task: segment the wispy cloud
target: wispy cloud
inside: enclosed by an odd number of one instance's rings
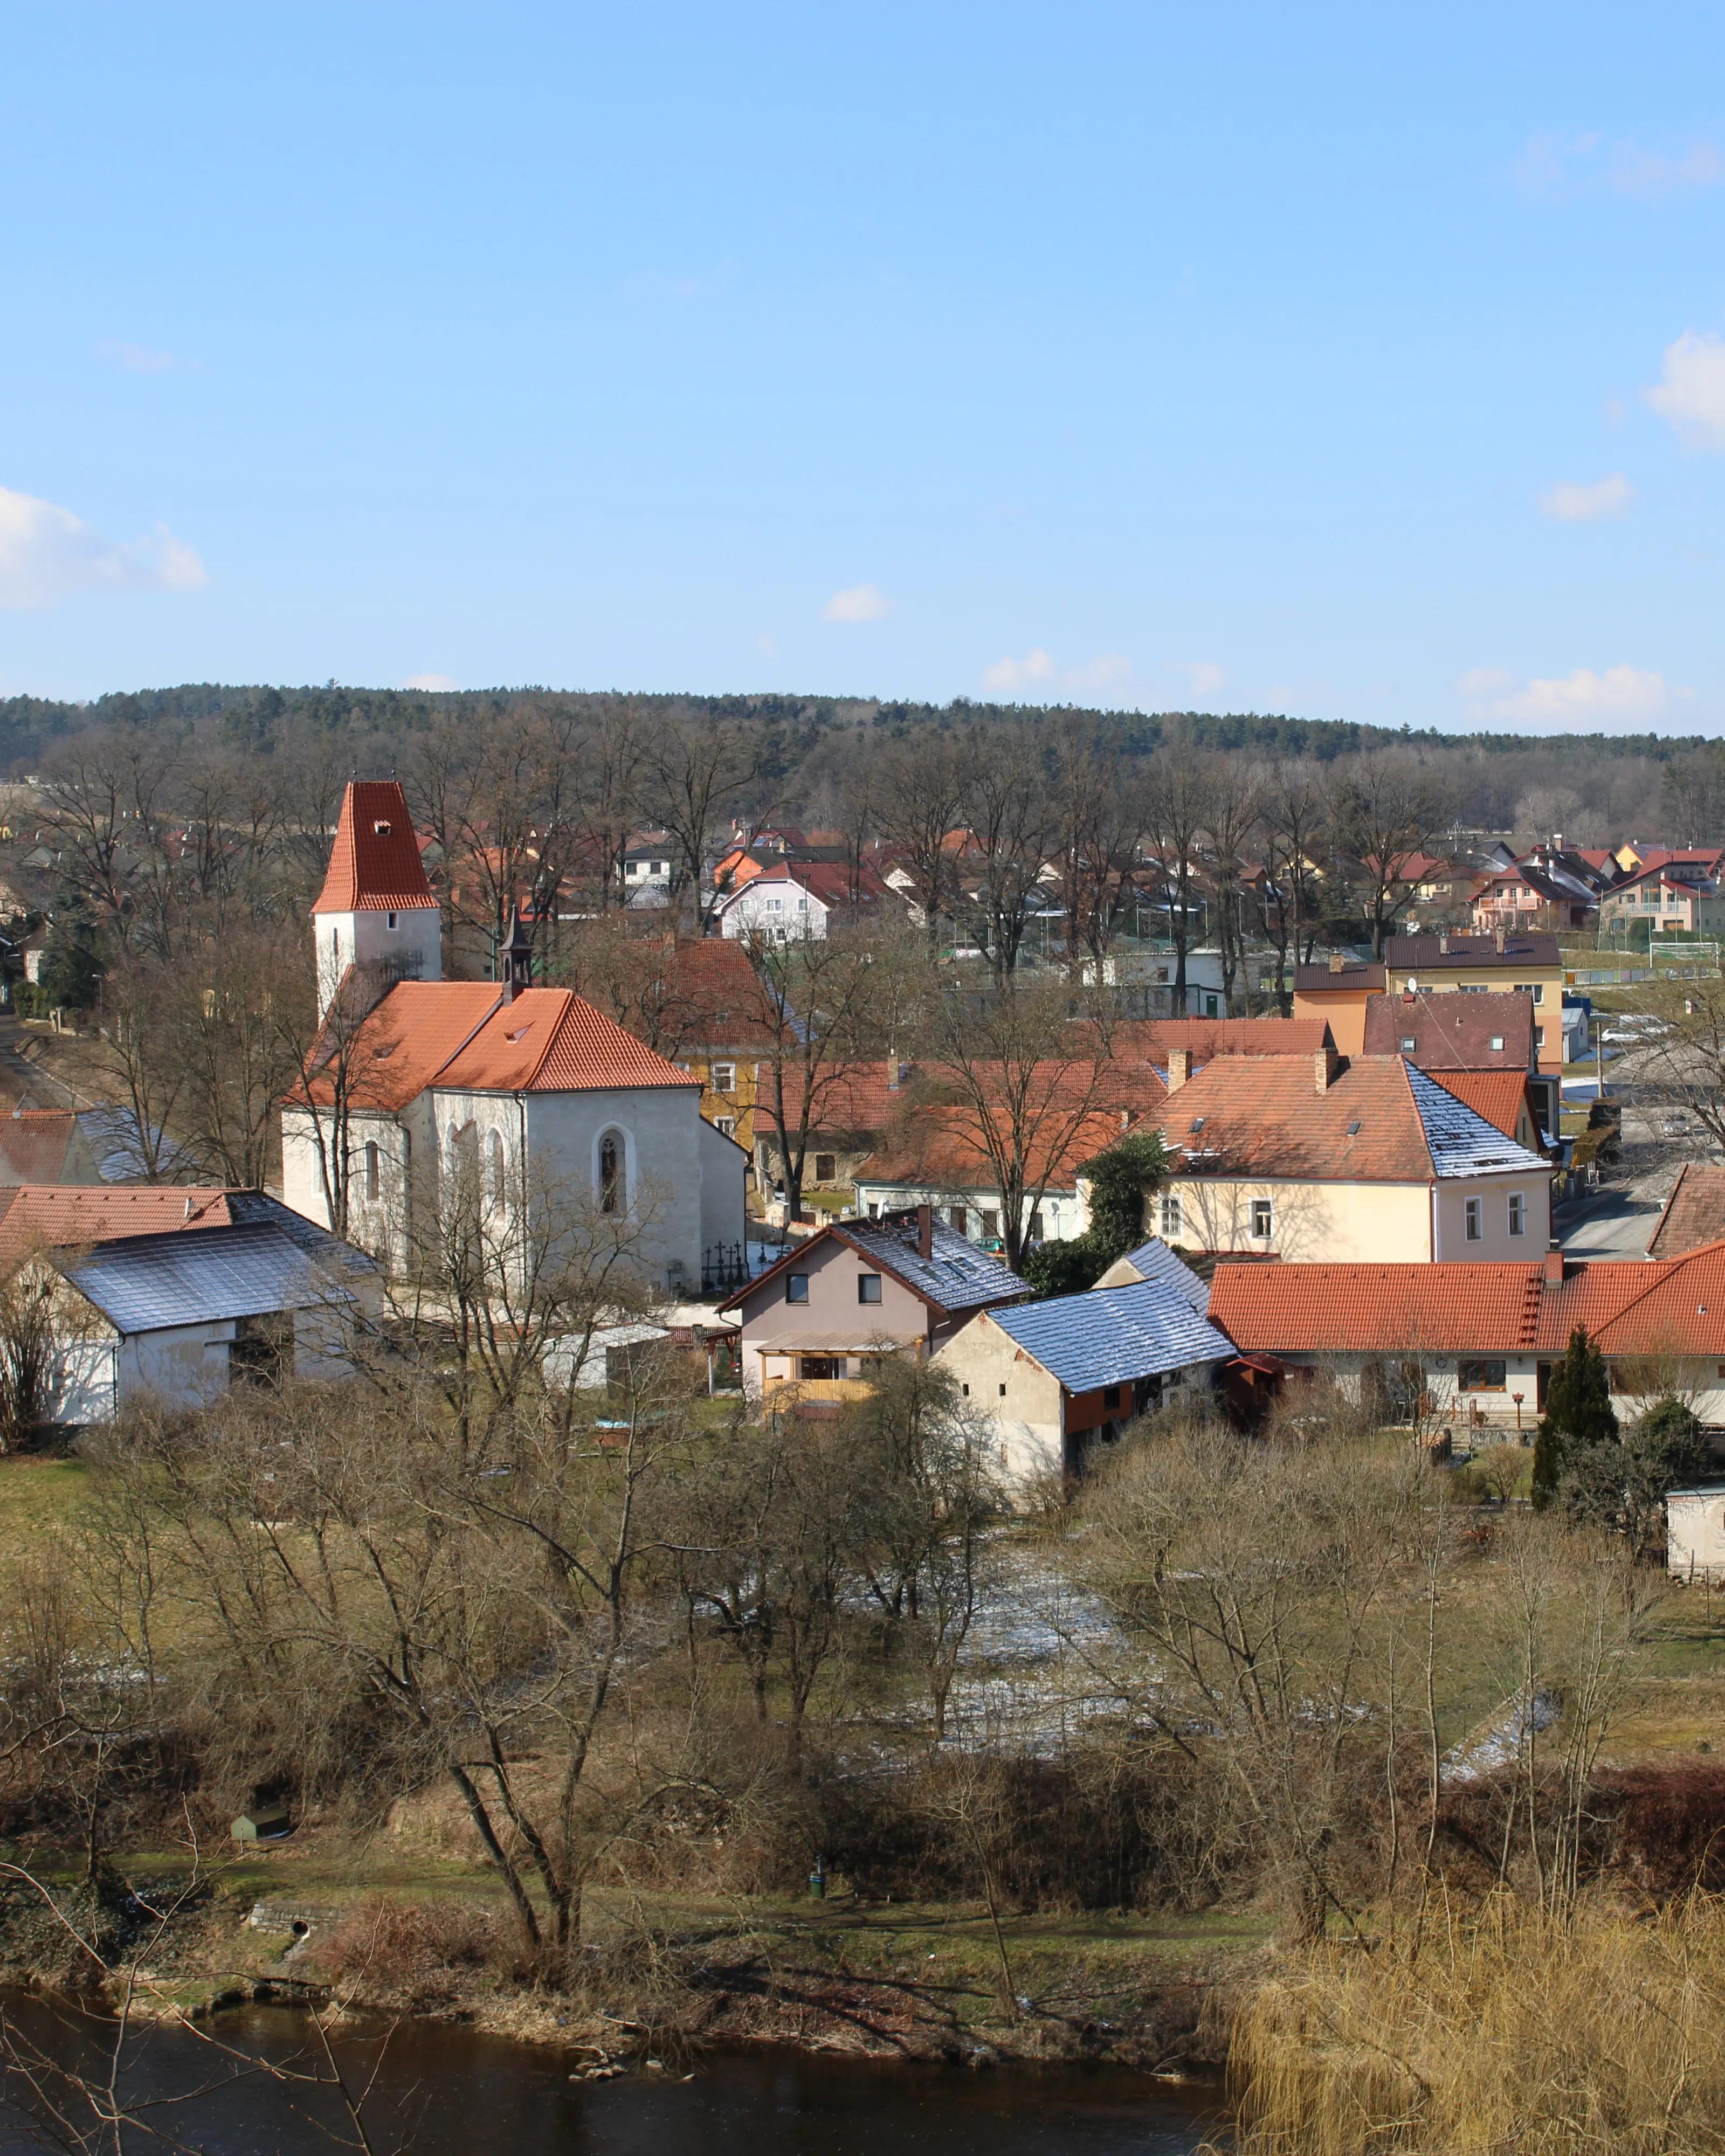
[[[96,356],[113,361],[126,371],[154,374],[178,368],[196,367],[200,363],[164,351],[151,349],[124,341],[102,340],[94,346]]]
[[[1649,406],[1668,421],[1682,438],[1697,447],[1725,449],[1725,341],[1712,332],[1686,331],[1665,348],[1661,381],[1642,393]]]
[[[1539,505],[1542,514],[1555,521],[1572,522],[1594,521],[1622,514],[1633,498],[1634,488],[1625,475],[1620,472],[1592,482],[1559,482],[1541,495]]]
[[[821,619],[829,623],[855,624],[871,623],[884,619],[894,611],[895,602],[872,583],[865,583],[834,592],[823,607]]]
[[[1457,685],[1474,718],[1579,732],[1600,732],[1648,726],[1666,709],[1672,694],[1661,674],[1621,665],[1599,671],[1581,667],[1563,677],[1535,677],[1524,681],[1502,670],[1480,669],[1463,675]]]
[[[1631,137],[1610,138],[1598,131],[1565,134],[1553,131],[1538,134],[1528,141],[1514,167],[1515,178],[1525,192],[1548,200],[1605,193],[1646,201],[1658,200],[1711,187],[1725,181],[1725,150],[1708,137],[1691,141],[1678,147],[1648,147]]]
[[[203,588],[209,580],[198,553],[159,523],[153,532],[135,542],[116,544],[63,506],[0,486],[0,606],[19,610],[48,608],[80,589],[187,591]]]
[[[1027,691],[1040,691],[1050,696],[1081,695],[1119,695],[1133,681],[1132,662],[1123,654],[1109,652],[1071,666],[1060,665],[1045,649],[1034,646],[1020,656],[1004,656],[983,668],[980,685],[991,695],[1019,696]]]
[[[437,671],[423,671],[407,677],[402,685],[404,690],[430,693],[444,693],[454,691],[460,686],[452,676]]]
[[[1180,670],[1186,675],[1189,692],[1194,698],[1205,698],[1215,695],[1224,685],[1227,679],[1225,670],[1213,662],[1187,662]]]

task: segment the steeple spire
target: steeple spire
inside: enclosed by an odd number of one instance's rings
[[[516,906],[511,904],[507,935],[496,948],[496,977],[503,988],[503,1000],[511,1003],[518,991],[532,986],[532,949],[531,938],[522,922]]]

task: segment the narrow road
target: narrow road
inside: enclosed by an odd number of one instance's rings
[[[1553,1224],[1567,1257],[1579,1259],[1642,1260],[1661,1208],[1659,1199],[1638,1196],[1632,1185],[1615,1185],[1558,1210]]]
[[[29,1037],[18,1020],[8,1014],[0,1014],[0,1098],[8,1108],[18,1104],[42,1108],[74,1108],[81,1105],[70,1090],[21,1053],[20,1044]]]

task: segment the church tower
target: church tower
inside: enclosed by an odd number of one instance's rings
[[[325,884],[312,909],[320,1018],[324,1015],[350,968],[371,974],[380,989],[400,980],[439,981],[441,978],[441,912],[427,877],[402,787],[393,781],[351,783],[346,790]]]

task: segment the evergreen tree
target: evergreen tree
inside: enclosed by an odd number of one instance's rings
[[[1040,1296],[1055,1296],[1087,1291],[1116,1260],[1142,1241],[1145,1202],[1167,1175],[1168,1160],[1159,1132],[1151,1131],[1122,1137],[1081,1170],[1090,1186],[1090,1226],[1084,1235],[1070,1240],[1046,1241],[1028,1254],[1023,1267],[1024,1277]]]
[[[1609,1383],[1604,1358],[1583,1326],[1574,1327],[1563,1359],[1553,1368],[1548,1388],[1545,1412],[1537,1428],[1532,1481],[1532,1502],[1541,1509],[1550,1503],[1563,1476],[1568,1456],[1572,1451],[1617,1440],[1620,1427],[1610,1402]]]

